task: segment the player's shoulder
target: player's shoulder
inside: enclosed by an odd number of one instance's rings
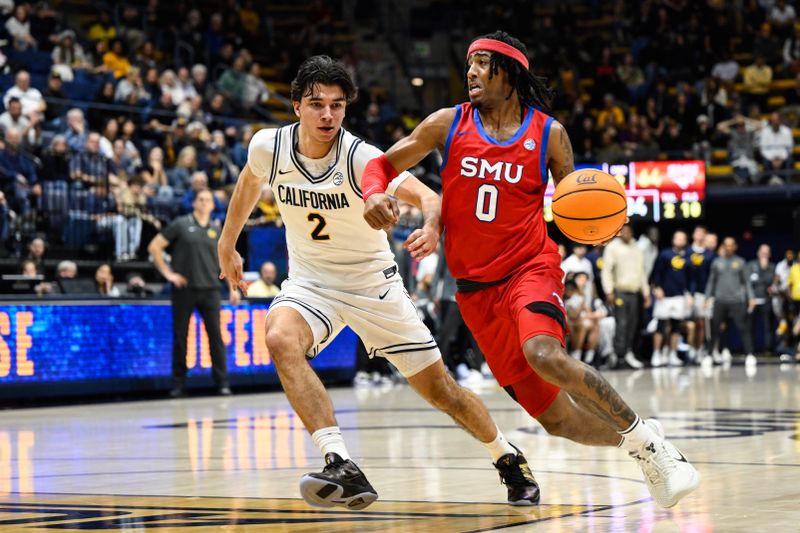
[[[279,131],[284,128],[274,127],[267,127],[261,129],[254,133],[249,145],[250,149],[265,150],[271,153],[274,149],[275,140]]]

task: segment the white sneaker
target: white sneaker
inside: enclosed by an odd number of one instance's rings
[[[665,363],[662,359],[661,352],[659,351],[654,351],[651,358],[651,366],[654,368],[660,367]]]
[[[712,356],[714,364],[718,364],[719,365],[723,363],[723,359],[722,354],[717,350],[712,351]]]
[[[636,358],[632,351],[625,354],[624,359],[627,364],[632,368],[637,370],[644,368],[644,364]]]
[[[745,358],[745,366],[748,367],[755,367],[757,364],[757,358],[752,354],[747,354]]]
[[[486,362],[483,362],[481,366],[481,372],[484,377],[488,379],[493,377],[491,370]]]
[[[595,356],[595,350],[590,349],[586,351],[584,358],[584,362],[589,365],[591,365],[594,360]]]
[[[673,445],[664,439],[664,433],[660,423],[653,419],[649,419],[644,422],[656,433],[657,439],[643,445],[639,451],[629,454],[638,462],[643,473],[649,492],[658,505],[665,508],[673,507],[684,497],[692,492],[700,485],[700,474],[686,459],[682,453]]]
[[[707,354],[700,361],[700,366],[704,368],[709,368],[713,366],[714,362],[713,358],[712,356]]]
[[[722,363],[725,365],[730,365],[732,360],[732,356],[730,351],[728,348],[724,348],[721,353]]]
[[[571,357],[575,359],[580,361],[581,359],[581,355],[582,351],[580,350],[572,350],[574,351],[570,352]]]
[[[668,358],[668,362],[669,366],[673,366],[678,367],[683,366],[683,362],[678,356],[676,351],[670,351],[669,354]]]
[[[470,374],[470,370],[465,363],[461,363],[457,365],[455,375],[456,373],[456,380],[460,382],[465,380],[469,378]]]

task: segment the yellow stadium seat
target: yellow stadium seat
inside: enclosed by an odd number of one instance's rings
[[[717,149],[712,151],[712,158],[716,160],[727,160],[727,159],[729,155],[728,150],[724,149]]]
[[[710,176],[727,176],[733,174],[733,167],[729,165],[713,165],[707,168],[707,174]]]
[[[782,79],[778,80],[774,80],[769,87],[773,90],[791,90],[795,85],[794,79]]]
[[[774,108],[783,106],[787,103],[783,96],[770,96],[767,102],[768,107]]]

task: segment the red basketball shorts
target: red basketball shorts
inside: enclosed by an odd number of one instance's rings
[[[458,292],[456,297],[465,322],[475,337],[498,383],[505,388],[525,381],[527,402],[524,406],[532,416],[537,416],[545,411],[556,398],[559,388],[545,381],[535,373],[526,360],[522,347],[527,340],[539,335],[545,335],[558,339],[564,346],[566,317],[562,297],[563,293],[562,272],[560,266],[560,256],[556,253],[545,253],[538,256],[504,283],[472,292]]]

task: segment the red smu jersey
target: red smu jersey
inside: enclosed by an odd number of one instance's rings
[[[497,281],[510,276],[542,252],[557,252],[557,245],[549,239],[543,214],[544,193],[547,185],[546,151],[552,117],[532,107],[527,109],[523,123],[513,137],[503,143],[494,139],[484,130],[477,110],[469,102],[456,106],[456,113],[445,144],[441,174],[443,185],[443,205],[442,214],[445,231],[445,251],[449,268],[455,278],[484,282]]]

